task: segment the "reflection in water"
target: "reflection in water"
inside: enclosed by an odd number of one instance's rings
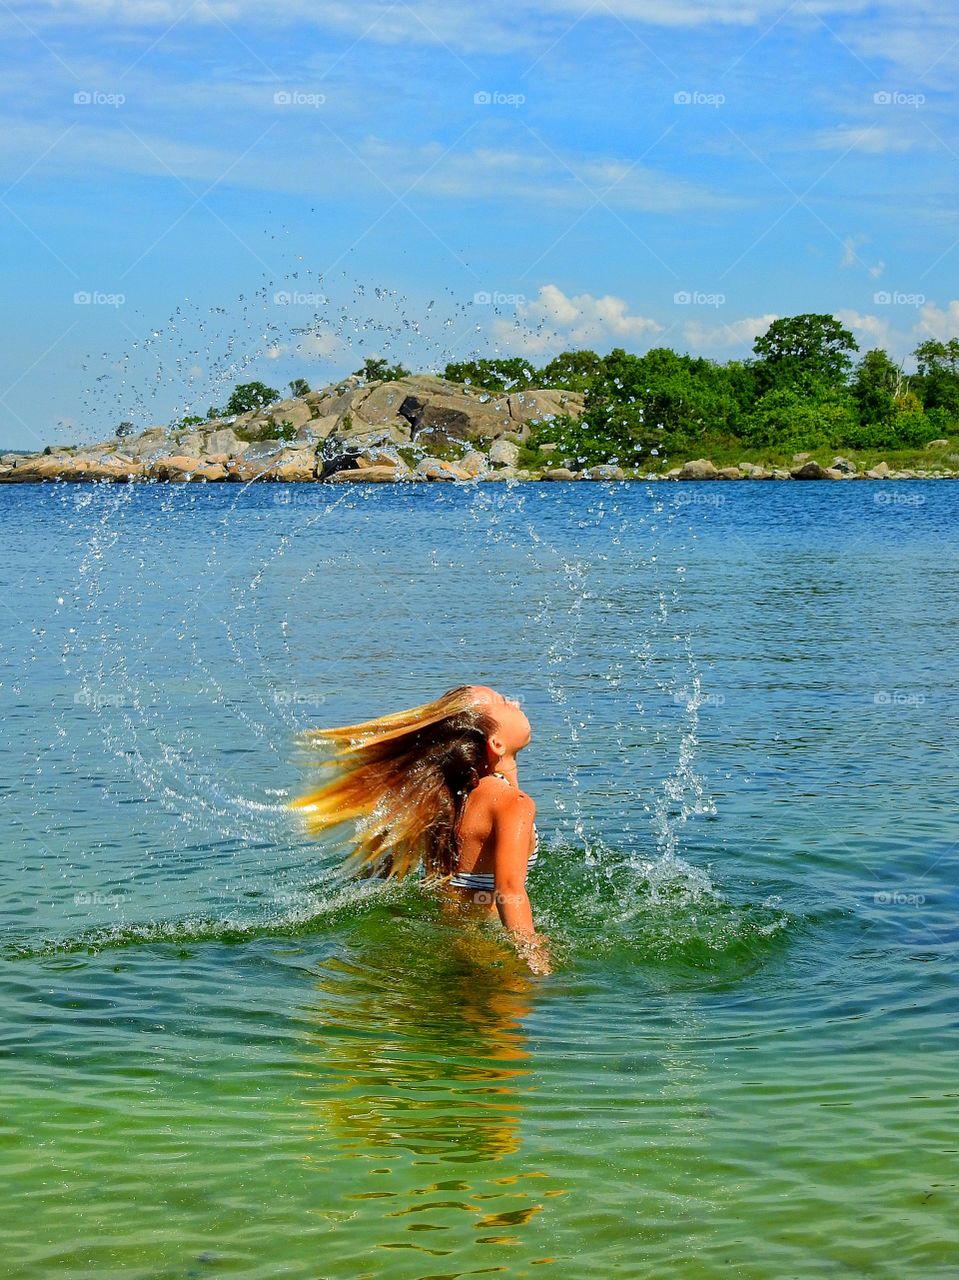
[[[424,1250],[435,1257],[479,1244],[516,1244],[515,1230],[537,1217],[547,1195],[557,1195],[543,1172],[500,1163],[520,1153],[523,1092],[533,1069],[522,1021],[532,1010],[535,980],[515,957],[482,930],[448,928],[418,920],[398,930],[394,919],[389,935],[325,961],[316,987],[321,997],[308,1014],[312,1024],[303,1069],[312,1083],[307,1096],[314,1115],[311,1159],[320,1176],[336,1169],[328,1213],[364,1220],[365,1247]]]

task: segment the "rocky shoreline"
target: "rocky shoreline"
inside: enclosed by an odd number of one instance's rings
[[[582,416],[584,395],[550,387],[502,395],[425,374],[390,381],[367,383],[355,375],[325,388],[241,414],[180,427],[151,426],[139,434],[81,447],[49,446],[41,453],[0,455],[0,483],[45,482],[297,482],[368,483],[429,481],[816,480],[959,479],[959,471],[940,466],[896,471],[884,461],[865,471],[841,456],[826,467],[803,453],[794,455],[791,468],[749,463],[717,467],[705,457],[657,474],[607,464],[576,470],[568,466],[519,467],[520,452],[534,425],[561,415]],[[559,448],[541,445],[542,455]]]

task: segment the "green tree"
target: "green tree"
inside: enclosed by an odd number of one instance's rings
[[[601,374],[603,359],[595,352],[588,350],[564,352],[555,357],[544,366],[535,377],[539,387],[561,388],[577,392],[585,392],[592,381]]]
[[[953,338],[945,342],[931,339],[919,344],[914,351],[919,375],[915,378],[916,390],[926,410],[936,408],[945,410],[950,417],[959,415],[959,340]]]
[[[367,357],[362,367],[354,372],[354,376],[362,376],[366,382],[383,381],[391,381],[410,376],[410,372],[402,364],[390,365],[384,357]]]
[[[591,381],[586,391],[584,416],[580,422],[564,418],[541,424],[531,433],[529,444],[558,443],[563,454],[578,466],[610,461],[633,467],[649,456],[661,457],[675,450],[693,448],[707,432],[729,432],[739,419],[739,405],[725,368],[705,359],[681,355],[667,348],[656,348],[640,357],[617,348],[603,359],[600,375]]]
[[[758,387],[761,394],[773,389],[791,388],[815,396],[821,396],[826,390],[836,390],[846,384],[852,367],[852,353],[858,350],[858,345],[852,333],[831,315],[810,313],[778,319],[754,343],[753,351],[757,357]]]
[[[903,389],[901,371],[890,359],[884,350],[876,348],[868,351],[857,365],[851,386],[851,394],[857,406],[862,424],[890,426],[894,421],[897,413],[897,399]]]
[[[449,363],[445,367],[443,376],[451,381],[467,383],[474,387],[494,392],[504,392],[521,391],[540,384],[535,368],[526,358],[516,357],[504,359],[481,359],[473,361]]]
[[[235,415],[261,408],[280,399],[280,393],[259,381],[255,381],[250,383],[237,385],[231,395],[225,410],[225,415]]]
[[[307,380],[303,378],[294,378],[289,384],[291,395],[294,398],[300,398],[310,393],[310,386]]]

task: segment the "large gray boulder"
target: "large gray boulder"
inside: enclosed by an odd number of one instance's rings
[[[271,404],[268,408],[269,416],[276,426],[288,421],[296,428],[304,427],[314,416],[313,408],[302,399],[288,399]]]
[[[581,472],[579,478],[583,480],[602,481],[625,481],[625,471],[620,467],[613,464],[597,464]]]
[[[124,453],[135,460],[146,459],[159,456],[168,451],[170,443],[167,430],[159,425],[149,428],[135,437],[124,439],[123,445]]]
[[[508,398],[509,413],[515,422],[522,423],[548,421],[557,416],[565,414],[578,418],[582,416],[585,398],[583,394],[560,389],[537,389],[510,394]]]
[[[832,468],[826,468],[814,460],[810,460],[802,465],[792,469],[789,474],[793,480],[808,480],[841,479],[844,473]]]
[[[697,459],[688,461],[681,467],[678,478],[682,480],[698,480],[719,479],[718,470],[710,459]]]
[[[516,466],[519,458],[519,445],[504,439],[493,440],[488,451],[488,458],[491,465],[498,466]]]
[[[206,436],[204,451],[207,455],[214,454],[225,454],[231,457],[241,456],[249,447],[248,443],[239,440],[231,428],[224,428],[211,432]]]

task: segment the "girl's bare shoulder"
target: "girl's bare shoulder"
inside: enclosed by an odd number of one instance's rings
[[[535,814],[535,803],[529,794],[500,779],[489,777],[480,780],[476,790],[484,786],[484,803],[489,805],[490,811],[497,814],[504,813]]]

